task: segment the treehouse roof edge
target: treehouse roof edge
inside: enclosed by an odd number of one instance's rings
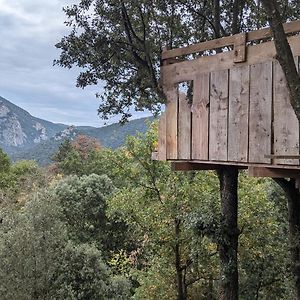
[[[162,60],[166,60],[174,58],[208,50],[212,50],[229,46],[235,45],[237,38],[241,35],[246,35],[246,42],[250,42],[252,41],[259,40],[272,37],[272,33],[270,27],[244,33],[241,33],[234,35],[211,40],[190,45],[183,47],[167,50],[163,50],[162,54],[161,56]],[[284,28],[286,34],[298,32],[300,31],[300,20],[289,22],[283,24]]]

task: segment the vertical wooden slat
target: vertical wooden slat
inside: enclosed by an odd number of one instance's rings
[[[165,93],[167,98],[166,113],[166,158],[172,160],[178,159],[177,158],[177,139],[178,135],[177,128],[178,124],[177,120],[178,116],[178,91],[177,86],[173,86],[173,87],[168,89]]]
[[[237,161],[246,162],[248,159],[248,122],[249,100],[249,66],[245,66],[241,67],[230,69],[229,102],[229,111],[228,134],[228,161]]]
[[[271,162],[270,158],[265,158],[265,155],[271,155],[271,136],[272,114],[272,60],[267,62],[250,66],[250,105],[249,128],[249,162],[260,163],[269,163]]]
[[[224,70],[220,71],[211,73],[210,92],[210,120],[209,151],[209,159],[212,160],[223,161],[227,161],[227,135],[228,113],[228,70]]]
[[[166,114],[164,111],[159,118],[158,133],[158,160],[163,161],[164,161],[167,159],[166,150]]]
[[[295,113],[290,103],[290,99],[289,94],[286,83],[285,76],[280,65],[278,61],[274,61],[273,83],[274,89],[274,95],[273,99],[274,107],[274,155],[295,155],[299,154],[299,123]],[[298,165],[300,160],[290,159],[276,159],[274,163],[281,164],[287,164]]]
[[[186,94],[182,92],[179,92],[179,101],[178,108],[179,106],[178,121],[178,159],[187,160],[187,159],[191,159],[191,105],[188,100]]]
[[[192,113],[192,159],[204,160],[208,160],[208,140],[209,118],[209,73],[204,73],[197,76],[194,82],[193,96]]]

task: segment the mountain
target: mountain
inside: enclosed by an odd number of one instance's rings
[[[21,108],[15,105],[4,98],[0,96],[0,146],[6,149],[13,147],[25,147],[40,143],[42,141],[47,140],[57,133],[66,128],[68,125],[61,124],[57,124],[44,120],[31,116],[28,112]]]
[[[153,118],[143,118],[130,121],[124,125],[118,124],[114,124],[98,128],[87,126],[70,126],[63,124],[58,124],[37,118],[31,115],[26,111],[0,96],[0,147],[7,152],[13,161],[24,159],[34,159],[41,165],[45,165],[51,162],[50,157],[57,151],[59,146],[65,138],[74,139],[77,135],[81,134],[96,138],[100,143],[104,147],[116,148],[123,145],[127,136],[134,135],[138,132],[146,133],[147,127],[147,120],[153,120]]]
[[[49,140],[40,143],[32,147],[10,152],[10,156],[13,161],[24,159],[32,159],[42,166],[49,164],[51,161],[51,156],[57,151],[59,146],[65,138],[74,139],[77,135],[81,134],[96,138],[100,142],[101,146],[114,149],[123,145],[127,137],[136,135],[138,132],[145,133],[147,129],[147,122],[153,120],[153,116],[149,118],[143,118],[129,121],[129,122],[123,125],[118,124],[114,124],[99,128],[87,127],[80,127],[71,126],[58,133]]]

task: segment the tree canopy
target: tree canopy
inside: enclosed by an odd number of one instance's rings
[[[61,50],[60,56],[54,63],[63,67],[69,68],[77,66],[82,69],[77,79],[77,86],[83,88],[89,85],[99,84],[99,91],[98,96],[101,100],[99,110],[100,117],[107,118],[112,115],[122,114],[122,120],[126,120],[132,113],[132,109],[139,110],[147,109],[156,113],[165,99],[160,83],[159,67],[161,63],[160,56],[164,46],[170,49],[244,31],[257,29],[267,25],[267,18],[259,2],[249,0],[203,1],[188,0],[164,1],[155,0],[149,1],[133,1],[115,0],[109,1],[97,0],[83,0],[78,3],[64,8],[67,18],[66,25],[70,27],[70,34],[62,38],[56,47]],[[282,19],[285,21],[297,18],[300,5],[297,1],[282,1],[281,5]]]

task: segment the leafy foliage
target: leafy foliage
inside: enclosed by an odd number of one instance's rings
[[[77,86],[84,88],[88,85],[104,84],[104,91],[98,94],[101,100],[99,111],[102,117],[106,118],[111,115],[122,114],[124,122],[131,114],[131,109],[141,110],[146,109],[157,112],[164,101],[164,96],[159,81],[159,75],[160,57],[163,47],[174,48],[197,42],[259,28],[267,24],[266,16],[261,8],[260,2],[250,1],[197,1],[193,0],[167,1],[154,0],[150,1],[107,1],[83,0],[76,4],[64,8],[67,19],[66,24],[71,30],[69,35],[62,38],[56,46],[61,50],[61,55],[54,63],[63,67],[70,68],[74,66],[80,67],[82,70],[77,79]],[[297,18],[297,12],[300,7],[298,1],[282,1],[283,19],[290,19]],[[213,3],[219,3],[219,8]]]
[[[169,163],[151,161],[151,153],[156,146],[157,132],[156,124],[152,124],[146,134],[130,138],[125,148],[89,150],[83,168],[75,175],[63,177],[60,173],[50,180],[50,186],[45,185],[36,166],[29,161],[9,166],[9,186],[3,190],[31,183],[25,193],[17,191],[10,205],[3,205],[0,209],[0,269],[0,297],[4,299],[44,299],[63,298],[78,299],[95,295],[104,299],[172,299],[177,297],[180,284],[186,290],[187,296],[199,299],[217,299],[220,272],[217,254],[219,240],[222,238],[218,180],[213,172],[172,172]],[[253,179],[241,174],[239,192],[239,225],[241,229],[239,249],[240,273],[240,296],[244,299],[262,298],[293,299],[291,278],[288,271],[288,250],[286,212],[283,197],[270,181]],[[29,195],[43,185],[47,187],[36,194]],[[69,147],[63,156],[63,161],[69,156]],[[82,159],[79,154],[74,159],[75,164]],[[178,274],[183,276],[178,281]]]
[[[2,210],[2,223],[0,229],[0,240],[1,274],[0,293],[1,299],[115,299],[127,297],[131,286],[126,279],[119,277],[114,277],[110,272],[104,261],[101,250],[102,246],[101,242],[106,240],[104,236],[110,236],[103,224],[105,218],[104,199],[111,190],[111,182],[104,176],[91,175],[80,180],[77,176],[71,177],[55,185],[47,191],[43,191],[36,194],[24,204],[21,210]],[[104,249],[109,248],[105,243]]]

